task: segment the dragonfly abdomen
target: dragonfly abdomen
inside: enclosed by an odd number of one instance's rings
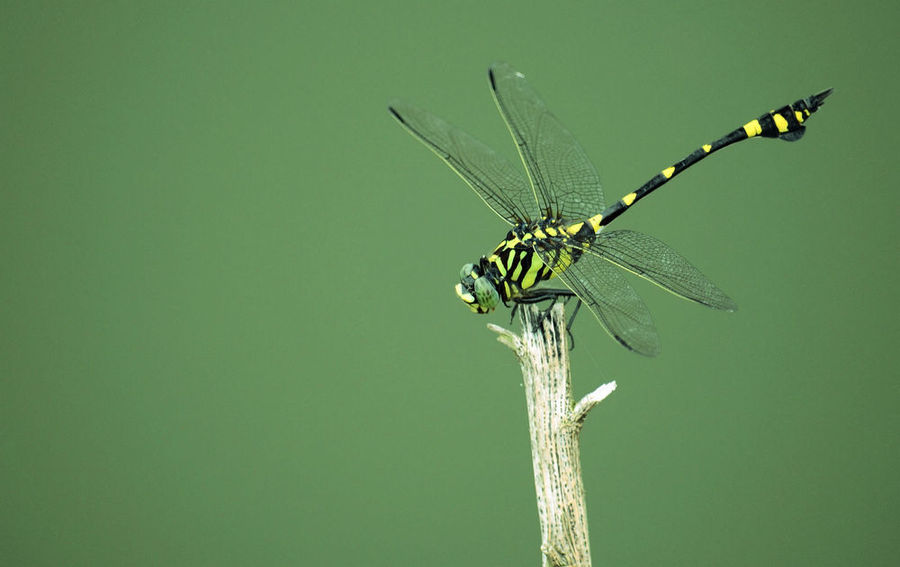
[[[717,151],[738,142],[756,137],[777,138],[787,141],[798,141],[805,132],[804,122],[820,107],[833,90],[829,89],[764,114],[714,141],[703,145],[681,160],[662,170],[638,189],[624,196],[605,210],[589,219],[588,222],[596,232],[611,222],[631,206],[657,189],[688,168]]]

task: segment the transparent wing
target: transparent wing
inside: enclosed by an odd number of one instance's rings
[[[516,143],[531,180],[536,199],[544,212],[548,211],[570,219],[586,218],[604,210],[605,204],[598,174],[582,148],[571,134],[548,109],[538,94],[527,82],[524,75],[505,63],[497,63],[492,66],[489,72],[492,89],[496,103]]]
[[[664,243],[648,235],[628,230],[620,230],[608,232],[601,232],[593,246],[584,250],[589,254],[595,255],[638,275],[681,297],[715,309],[733,311],[737,309],[736,303],[677,252]]]
[[[571,265],[564,271],[556,272],[561,281],[582,300],[593,313],[608,333],[625,347],[645,356],[656,356],[660,349],[659,339],[649,310],[616,266],[596,256],[584,254],[577,262]],[[548,265],[553,265],[557,261],[553,250],[542,251],[538,250],[540,257]]]
[[[486,145],[428,112],[408,103],[394,102],[389,107],[390,112],[408,131],[449,165],[485,202],[493,211],[511,225],[539,217],[533,193],[527,181],[519,169]]]

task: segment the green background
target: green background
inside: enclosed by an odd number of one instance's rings
[[[523,71],[596,162],[612,201],[692,149],[773,108],[831,86],[836,90],[798,144],[756,140],[727,150],[682,176],[615,223],[659,237],[686,255],[740,304],[735,315],[701,309],[640,281],[634,283],[654,313],[664,347],[660,357],[646,360],[619,347],[584,313],[575,325],[574,384],[579,394],[615,378],[620,388],[590,416],[581,440],[594,560],[597,565],[892,565],[900,552],[898,497],[897,275],[897,2],[501,3],[247,3],[3,3],[0,15],[0,251],[0,565],[539,565],[540,546],[522,389],[517,364],[484,323],[508,323],[508,312],[476,318],[451,293],[460,266],[493,248],[506,229],[457,177],[390,119],[386,102],[398,96],[429,108],[514,158],[514,149],[486,88],[487,64],[506,59]]]

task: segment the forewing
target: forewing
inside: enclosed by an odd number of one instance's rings
[[[617,267],[596,256],[585,254],[576,262],[563,271],[554,270],[562,282],[579,297],[597,318],[608,333],[625,347],[645,356],[656,356],[660,349],[659,338],[649,310]],[[552,265],[556,260],[552,251],[537,251],[547,265]]]
[[[485,202],[499,216],[512,225],[538,217],[533,193],[527,181],[519,169],[515,167],[506,159],[478,140],[419,107],[407,103],[395,102],[389,106],[390,112],[408,131],[449,165]]]
[[[574,219],[586,218],[604,210],[605,204],[598,174],[582,148],[572,135],[547,108],[544,102],[526,80],[524,75],[505,63],[497,63],[492,66],[489,72],[492,90],[498,107],[516,143],[531,180],[536,198],[543,212],[557,213],[565,218]]]
[[[602,232],[592,246],[586,251],[638,275],[681,297],[715,309],[733,311],[737,309],[737,304],[682,256],[666,244],[648,235],[628,230],[620,230],[608,232]]]

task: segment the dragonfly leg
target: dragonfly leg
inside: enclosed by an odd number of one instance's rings
[[[512,310],[513,316],[520,304],[529,304],[538,303],[544,301],[551,301],[550,305],[541,314],[542,318],[547,316],[555,301],[561,299],[567,306],[573,297],[577,300],[572,313],[567,324],[566,329],[569,339],[569,350],[574,350],[574,336],[571,331],[574,320],[582,304],[582,300],[573,292],[567,289],[539,289],[528,292],[519,297],[514,300],[515,304]]]
[[[575,335],[572,334],[572,324],[575,323],[575,316],[578,315],[578,310],[581,309],[581,298],[576,296],[575,301],[575,309],[572,310],[572,315],[569,319],[569,322],[566,326],[566,332],[569,336],[569,350],[575,350]],[[566,301],[566,305],[568,305],[571,298],[570,296]]]
[[[576,303],[571,316],[570,316],[567,327],[570,332],[573,325],[574,320],[579,310],[582,305],[582,300],[576,297]],[[568,299],[567,302],[568,304]]]
[[[520,303],[516,302],[514,302],[514,304],[510,312],[510,324],[512,324],[514,320],[516,314],[520,306]]]
[[[548,315],[550,310],[556,301],[562,298],[565,304],[573,297],[577,297],[571,290],[565,289],[539,289],[529,291],[514,299],[516,305],[513,309],[514,313],[520,304],[533,304],[547,301],[551,302],[548,306],[541,314],[542,319]],[[576,314],[581,302],[578,298],[578,303],[575,310]],[[574,319],[574,312],[570,322]]]
[[[565,289],[538,289],[526,292],[513,300],[517,303],[528,304],[538,303],[544,301],[554,300],[560,297],[565,297],[570,298],[576,295],[571,290]]]

